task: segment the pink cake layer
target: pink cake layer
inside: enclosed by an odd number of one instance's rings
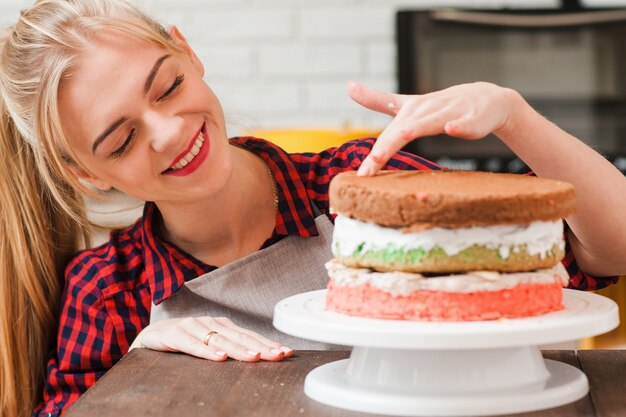
[[[563,309],[563,291],[560,283],[538,284],[520,284],[511,288],[494,291],[482,291],[463,293],[423,290],[414,291],[408,295],[395,295],[367,284],[352,286],[339,286],[331,279],[328,285],[326,300],[326,309],[353,316],[388,319],[430,321],[469,321],[529,317]]]

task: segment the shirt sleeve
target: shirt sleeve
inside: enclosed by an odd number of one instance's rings
[[[65,372],[60,370],[59,362],[56,356],[56,352],[51,352],[50,359],[47,365],[47,377],[44,389],[44,399],[34,411],[33,417],[57,417],[68,407],[76,401],[82,393],[83,393],[99,379],[106,371]]]
[[[140,291],[124,291],[116,276],[116,263],[104,262],[88,254],[71,262],[66,270],[66,283],[61,306],[57,339],[57,349],[52,353],[47,365],[46,378],[43,393],[43,401],[35,410],[33,417],[56,417],[71,405],[128,351],[130,345],[141,329],[147,325],[149,315]],[[143,296],[149,296],[149,291],[146,287]]]

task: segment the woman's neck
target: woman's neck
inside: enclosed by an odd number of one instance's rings
[[[196,258],[210,265],[221,266],[254,252],[258,250],[274,230],[276,218],[276,208],[274,203],[275,191],[272,178],[265,162],[259,157],[244,149],[232,147],[233,172],[224,188],[210,198],[184,205],[178,204],[157,204],[162,216],[160,227],[162,236]]]

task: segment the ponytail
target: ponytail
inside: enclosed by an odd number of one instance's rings
[[[39,176],[32,148],[21,136],[7,110],[4,99],[0,98],[0,198],[0,416],[26,417],[31,415],[34,407],[39,399],[45,375],[46,359],[55,333],[57,312],[62,286],[62,269],[71,254],[75,252],[82,236],[79,225],[63,210],[58,209]]]
[[[30,8],[22,11],[18,20],[0,39],[0,417],[28,417],[39,400],[45,376],[46,359],[55,334],[62,282],[62,270],[70,257],[83,245],[88,245],[90,228],[86,217],[83,198],[79,192],[90,194],[71,171],[70,163],[84,168],[70,147],[62,129],[58,97],[62,84],[71,78],[72,68],[81,53],[100,30],[107,28],[125,33],[175,51],[179,50],[163,27],[137,9],[128,0],[46,0],[37,2]]]

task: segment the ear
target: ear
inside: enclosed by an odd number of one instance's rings
[[[190,59],[192,63],[196,68],[199,72],[201,76],[204,76],[204,67],[202,63],[189,44],[186,39],[180,31],[176,26],[173,25],[168,27],[168,32],[176,45],[182,49]]]
[[[81,180],[85,181],[93,186],[99,190],[103,191],[107,191],[114,187],[112,185],[105,182],[91,175],[81,168],[74,165],[69,167],[76,176]]]

